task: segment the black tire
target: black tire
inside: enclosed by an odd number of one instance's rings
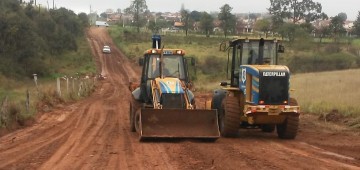
[[[135,126],[135,117],[133,105],[130,101],[130,112],[129,116],[130,122],[130,130],[131,132],[135,132],[136,131]]]
[[[296,136],[298,131],[299,125],[299,116],[297,115],[290,115],[289,117],[288,115],[284,123],[280,124],[279,124],[276,126],[278,137],[282,139],[294,139]],[[292,106],[297,106],[298,104],[296,100],[292,98],[290,98],[290,103],[288,103]]]
[[[235,97],[228,96],[223,100],[221,109],[218,110],[219,114],[219,128],[220,132],[223,137],[234,137],[238,136],[238,132],[240,123],[240,116],[243,106],[243,104],[241,108],[240,104],[239,99]]]
[[[262,131],[262,132],[271,133],[275,131],[275,125],[269,124],[264,124],[266,125],[261,125],[260,127]]]
[[[277,130],[278,137],[282,139],[294,139],[296,137],[298,129],[299,123],[299,116],[288,116],[285,121],[285,122],[276,126]]]
[[[289,103],[290,106],[298,106],[298,103],[296,99],[292,98],[290,98]]]
[[[136,131],[137,132],[140,134],[140,125],[141,127],[140,122],[140,116],[141,110],[140,109],[135,112],[135,117],[134,115],[135,119],[135,124],[134,122]]]

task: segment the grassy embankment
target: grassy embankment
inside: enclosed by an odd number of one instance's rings
[[[16,80],[0,75],[0,108],[3,101],[7,98],[8,109],[1,118],[0,123],[0,128],[12,126],[11,124],[17,123],[21,124],[28,119],[34,117],[39,110],[37,106],[41,103],[47,105],[48,109],[59,102],[64,102],[74,100],[81,98],[75,94],[66,94],[66,84],[64,80],[61,81],[61,88],[63,92],[63,96],[58,96],[56,93],[56,78],[66,75],[69,77],[81,76],[87,74],[96,73],[96,67],[92,55],[90,47],[85,37],[83,37],[78,40],[78,50],[75,52],[67,52],[60,56],[54,57],[50,60],[45,62],[49,65],[47,67],[51,70],[52,74],[46,77],[38,77],[38,86],[39,92],[37,89],[31,75],[20,80]],[[30,96],[29,110],[26,110],[26,92],[28,89]],[[78,83],[74,88],[78,90]],[[79,82],[75,80],[75,84]]]
[[[293,75],[291,81],[291,88],[295,90],[292,92],[292,96],[296,98],[301,106],[302,112],[312,113],[319,115],[335,114],[344,118],[353,118],[346,121],[347,125],[354,126],[360,128],[360,107],[359,103],[360,99],[360,89],[359,85],[360,83],[360,79],[356,77],[360,74],[360,69],[353,69],[355,70],[334,71],[313,73],[299,74]]]

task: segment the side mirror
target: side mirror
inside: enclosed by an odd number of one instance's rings
[[[139,65],[142,66],[144,65],[144,59],[143,58],[139,58]]]
[[[279,45],[278,48],[278,53],[284,53],[285,51],[285,47],[283,45]]]

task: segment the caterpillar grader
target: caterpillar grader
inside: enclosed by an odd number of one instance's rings
[[[199,138],[214,141],[220,137],[217,116],[217,110],[196,109],[196,107],[194,95],[190,89],[191,85],[188,68],[190,65],[194,65],[195,61],[194,59],[184,57],[185,53],[183,49],[169,49],[159,48],[161,45],[161,37],[154,35],[152,48],[146,51],[143,57],[139,59],[139,63],[142,67],[142,72],[141,79],[139,84],[131,83],[132,95],[133,99],[130,103],[130,128],[132,132],[138,132],[140,140],[152,138]]]
[[[290,72],[288,67],[283,65],[278,65],[279,53],[284,53],[284,47],[279,40],[273,39],[256,39],[240,38],[229,41],[229,43],[222,43],[221,47],[224,51],[228,50],[228,74],[229,82],[221,82],[222,89],[215,89],[211,103],[211,108],[218,110],[218,119],[221,136],[228,137],[236,137],[239,132],[239,128],[259,128],[264,132],[272,132],[276,130],[279,138],[284,139],[293,139],[296,137],[299,125],[300,108],[296,100],[290,97],[290,91],[289,87],[290,83]]]

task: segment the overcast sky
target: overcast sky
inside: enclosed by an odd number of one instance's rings
[[[180,11],[182,4],[183,4],[185,8],[191,11],[196,10],[201,12],[202,11],[210,12],[213,11],[219,11],[219,8],[225,4],[229,4],[233,8],[232,13],[262,12],[266,12],[270,5],[270,0],[146,0],[147,5],[150,11],[155,12],[175,12]],[[98,14],[105,12],[106,9],[114,9],[112,10],[120,9],[122,10],[130,6],[130,3],[134,0],[37,0],[37,3],[39,3],[43,6],[47,6],[48,2],[51,9],[53,1],[54,1],[57,8],[64,7],[72,10],[77,13],[81,12],[90,13],[90,4],[93,11],[97,11]],[[315,2],[319,2],[322,4],[323,10],[329,17],[334,16],[341,12],[345,12],[350,20],[355,20],[360,10],[360,0],[312,0]]]

